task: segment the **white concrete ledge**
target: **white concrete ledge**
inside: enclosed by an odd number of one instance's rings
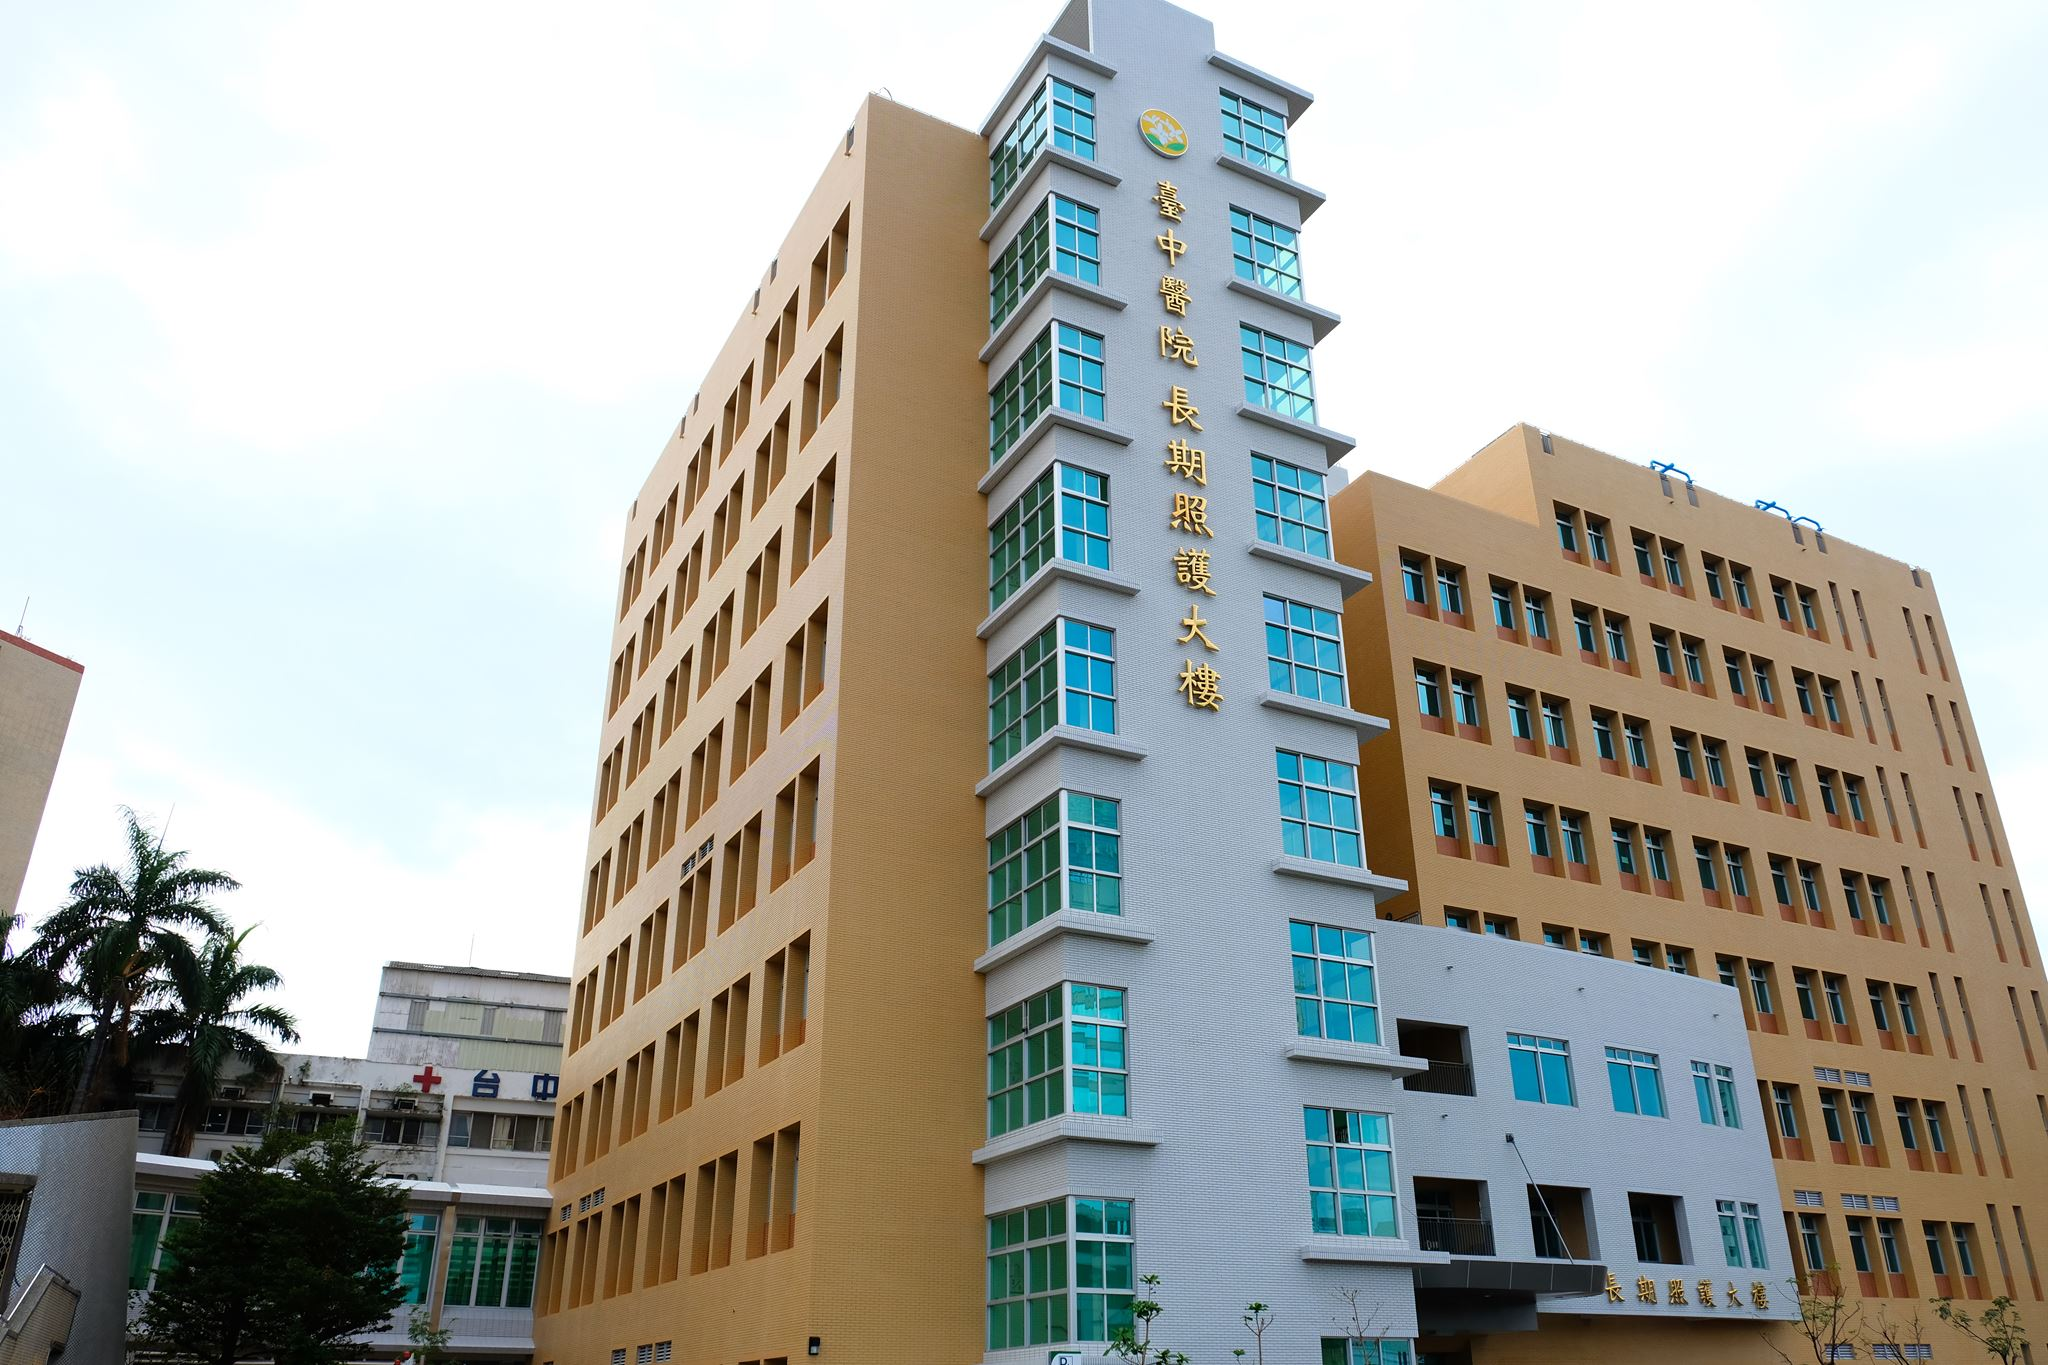
[[[1070,1114],[1037,1123],[995,1139],[974,1152],[971,1159],[975,1165],[984,1165],[1063,1141],[1082,1141],[1147,1147],[1158,1146],[1163,1138],[1158,1129],[1137,1126],[1128,1120],[1107,1119]]]
[[[1034,73],[1043,79],[1041,64],[1051,57],[1058,57],[1106,79],[1113,79],[1117,73],[1115,68],[1088,51],[1047,33],[1039,41],[1017,70],[1002,94],[980,125],[978,134],[986,140],[992,136],[999,121],[1029,84]]]
[[[1401,1055],[1381,1046],[1306,1037],[1297,1037],[1284,1046],[1283,1055],[1289,1059],[1343,1065],[1381,1070],[1400,1075],[1415,1074],[1429,1070],[1426,1060]]]
[[[1141,589],[1137,583],[1091,566],[1055,557],[1042,566],[985,619],[977,629],[977,637],[987,641],[1052,582],[1062,580],[1081,584],[1128,596],[1137,595]]]
[[[1252,555],[1291,565],[1338,580],[1347,598],[1372,583],[1373,577],[1369,572],[1334,560],[1256,539],[1247,546]]]
[[[1126,300],[1098,287],[1049,269],[1016,304],[1008,317],[992,334],[979,353],[980,360],[986,364],[1012,336],[1033,308],[1049,293],[1056,290],[1116,311],[1123,311],[1128,305]]]
[[[1305,222],[1328,199],[1324,193],[1286,177],[1254,165],[1241,157],[1226,152],[1217,154],[1215,159],[1217,163],[1258,183],[1291,196],[1297,201],[1300,219]]]
[[[1260,705],[1346,725],[1358,733],[1362,743],[1388,731],[1389,723],[1385,719],[1350,709],[1269,689],[1260,696]]]
[[[1113,187],[1120,185],[1122,177],[1093,162],[1058,149],[1048,140],[1025,166],[1001,203],[994,208],[979,234],[981,240],[988,242],[1004,232],[1007,224],[1017,213],[1021,205],[1031,202],[1042,192],[1032,193],[1034,181],[1055,165]]]
[[[1426,1251],[1391,1239],[1318,1237],[1299,1245],[1299,1256],[1302,1261],[1422,1265],[1449,1264],[1449,1253]]]
[[[1063,427],[1124,447],[1131,445],[1135,437],[1103,422],[1054,406],[1038,416],[978,482],[978,491],[986,495],[1026,458],[1034,446],[1054,427]]]
[[[1342,321],[1339,314],[1239,277],[1233,276],[1227,283],[1227,288],[1238,294],[1261,301],[1284,311],[1310,324],[1314,341],[1319,343]]]
[[[996,770],[976,784],[975,795],[985,797],[1004,786],[1039,757],[1058,748],[1085,750],[1133,760],[1142,760],[1148,752],[1143,747],[1118,736],[1061,724],[1054,726],[1035,738]]]
[[[1409,888],[1406,882],[1361,869],[1283,854],[1271,862],[1271,869],[1279,874],[1346,885],[1373,893],[1376,897],[1400,894]]]
[[[1356,447],[1357,441],[1349,436],[1310,422],[1287,416],[1261,405],[1245,403],[1238,406],[1238,415],[1277,429],[1297,435],[1318,443],[1325,448],[1328,459],[1334,462]]]
[[[1314,102],[1312,92],[1219,51],[1212,51],[1208,58],[1208,63],[1233,76],[1260,86],[1267,92],[1284,96],[1290,105],[1287,114],[1290,123],[1299,119]]]
[[[975,960],[973,967],[979,973],[984,973],[1037,947],[1042,943],[1063,935],[1073,935],[1142,945],[1156,940],[1154,933],[1121,917],[1095,912],[1064,909],[1039,921],[991,948]]]

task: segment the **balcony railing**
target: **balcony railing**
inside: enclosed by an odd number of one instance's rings
[[[1443,1252],[1455,1256],[1491,1256],[1495,1253],[1490,1220],[1475,1218],[1462,1218],[1422,1215],[1417,1220],[1418,1247],[1423,1250]]]
[[[1470,1096],[1474,1094],[1472,1066],[1466,1064],[1431,1059],[1427,1071],[1414,1073],[1403,1078],[1403,1088],[1413,1091]]]

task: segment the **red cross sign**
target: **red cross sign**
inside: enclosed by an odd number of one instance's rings
[[[424,1066],[422,1072],[411,1078],[414,1082],[418,1084],[423,1094],[430,1094],[433,1088],[446,1079],[435,1072],[433,1065],[429,1063]]]

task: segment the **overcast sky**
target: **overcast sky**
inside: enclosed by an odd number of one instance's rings
[[[170,842],[245,881],[227,907],[286,980],[310,1049],[358,1053],[367,1042],[377,966],[389,957],[568,972],[622,523],[630,499],[860,100],[870,89],[973,127],[1057,8],[1053,3],[459,5],[0,4],[0,617],[87,670],[22,905],[34,917],[60,902],[72,867],[119,855],[118,804],[171,815]],[[2040,470],[2048,412],[2048,8],[2037,4],[1296,4],[1211,6],[1222,49],[1318,92],[1293,141],[1297,174],[1331,196],[1302,239],[1310,297],[1347,318],[1315,358],[1325,421],[1362,438],[1350,462],[1425,483],[1520,419],[1636,460],[1671,459],[1734,498],[1770,497],[1853,540],[1933,570],[2022,868],[2048,867],[2032,836],[2048,813],[2048,744],[2035,701],[2048,653],[2025,611],[2022,547],[2041,542]]]

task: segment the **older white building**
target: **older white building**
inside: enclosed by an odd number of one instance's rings
[[[161,1263],[163,1239],[177,1219],[198,1216],[197,1183],[224,1150],[253,1145],[274,1125],[311,1132],[336,1117],[354,1121],[377,1157],[408,1190],[410,1229],[397,1273],[407,1297],[386,1330],[372,1337],[373,1358],[390,1359],[409,1349],[408,1324],[416,1311],[453,1335],[447,1350],[458,1361],[515,1361],[531,1357],[533,1291],[548,1197],[545,1186],[568,983],[566,977],[392,962],[384,967],[367,1058],[284,1053],[282,1073],[272,1078],[239,1077],[222,1085],[187,1158],[161,1154],[177,1085],[174,1072],[146,1075],[139,1117],[128,1285],[147,1292]]]

